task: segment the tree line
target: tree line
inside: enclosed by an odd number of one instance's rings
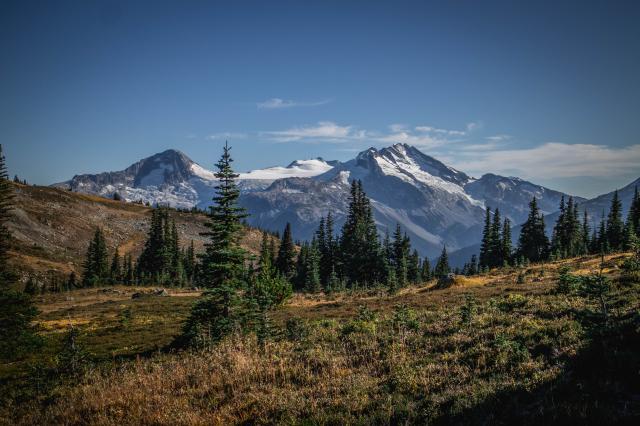
[[[535,196],[530,203],[527,220],[523,223],[516,248],[512,249],[511,225],[507,217],[501,222],[499,209],[495,209],[492,216],[491,208],[487,208],[479,257],[473,256],[463,269],[464,273],[471,275],[482,272],[495,267],[521,265],[527,262],[538,262],[586,255],[616,252],[630,249],[633,239],[640,236],[640,197],[636,186],[626,221],[623,220],[622,206],[617,189],[613,194],[608,214],[602,213],[599,225],[591,227],[588,212],[585,208],[580,216],[578,203],[570,196],[566,202],[563,195],[559,205],[559,213],[550,238],[546,234],[544,216],[540,211]]]

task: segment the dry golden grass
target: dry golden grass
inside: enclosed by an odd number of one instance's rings
[[[605,411],[606,400],[567,402],[575,394],[576,384],[571,384],[566,396],[563,385],[577,373],[566,373],[574,358],[582,356],[591,341],[580,312],[597,312],[598,304],[583,297],[554,293],[559,269],[568,263],[580,272],[600,265],[596,257],[528,267],[524,283],[517,284],[518,269],[495,271],[479,277],[464,278],[462,285],[435,290],[432,283],[405,288],[392,296],[376,291],[325,295],[297,295],[273,317],[280,332],[262,348],[253,335],[237,335],[205,351],[151,355],[129,360],[115,359],[89,369],[79,380],[63,381],[45,401],[25,403],[8,418],[19,424],[119,425],[128,424],[180,425],[275,424],[422,424],[432,422],[489,422],[500,413],[520,419],[540,419],[552,412],[555,419],[596,419],[620,413]],[[117,355],[133,355],[161,347],[177,334],[196,292],[171,291],[172,297],[129,299],[135,289],[116,287],[124,293],[103,293],[97,289],[72,292],[74,301],[65,300],[65,295],[45,296],[40,321],[50,335],[59,334],[67,317],[83,332],[81,343],[97,359],[107,360]],[[640,309],[639,287],[626,285],[617,289],[611,300],[613,321],[621,321]],[[606,258],[608,274],[615,279],[622,256]],[[126,307],[133,312],[130,325],[119,327],[120,314]],[[298,319],[301,329],[292,329],[284,324],[291,318]],[[616,389],[623,385],[608,379]],[[598,360],[602,372],[606,365]]]

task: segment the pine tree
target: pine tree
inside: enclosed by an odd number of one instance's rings
[[[96,228],[94,235],[89,244],[84,265],[83,284],[84,287],[91,287],[99,284],[103,284],[109,280],[109,274],[108,253],[105,239],[102,231],[100,228]]]
[[[420,258],[417,250],[414,250],[408,259],[407,275],[408,281],[414,284],[421,282],[420,267]]]
[[[634,191],[634,195],[631,202],[629,212],[627,218],[627,222],[629,222],[635,231],[636,235],[640,236],[640,196],[638,192],[638,188],[639,187],[635,186]]]
[[[200,234],[207,238],[204,253],[200,255],[201,265],[198,281],[200,285],[206,289],[204,296],[193,308],[183,330],[182,341],[194,345],[200,336],[206,332],[206,340],[215,342],[234,330],[240,318],[238,312],[239,307],[238,290],[242,285],[241,281],[244,276],[244,263],[247,255],[244,249],[239,246],[242,233],[242,221],[247,215],[244,209],[236,205],[240,194],[235,181],[238,176],[231,167],[232,160],[229,145],[225,143],[223,153],[216,166],[218,170],[215,175],[219,182],[213,199],[214,203],[209,209],[208,216],[209,220],[206,224],[208,231]]]
[[[608,253],[610,249],[608,238],[604,212],[603,210],[601,217],[597,238],[594,238],[594,241],[597,243],[595,248],[594,253]]]
[[[11,217],[10,212],[13,208],[14,192],[13,188],[10,184],[2,148],[0,144],[0,283],[6,283],[6,288],[14,284],[17,278],[16,274],[9,266],[9,250],[12,244],[12,236],[7,226]]]
[[[491,216],[491,210],[487,205],[485,213],[485,220],[483,229],[483,233],[480,250],[479,264],[482,267],[490,265],[491,261],[491,249],[493,245],[492,239]]]
[[[443,249],[436,265],[434,272],[434,276],[438,278],[442,277],[450,273],[451,271],[448,260],[448,256],[446,246],[443,246]]]
[[[306,290],[311,293],[320,293],[322,286],[320,279],[320,255],[317,240],[313,239],[306,256],[305,273],[305,282]]]
[[[505,218],[503,223],[502,232],[501,247],[500,252],[501,250],[502,260],[501,258],[503,264],[512,264],[512,246],[511,227],[511,223],[509,219]]]
[[[518,247],[518,254],[531,262],[539,262],[547,259],[549,255],[549,241],[545,232],[544,217],[539,211],[536,198],[534,196],[529,205],[530,211],[527,220],[522,226],[519,238]]]
[[[503,266],[502,242],[503,243],[501,235],[502,225],[500,213],[497,207],[494,212],[493,221],[491,225],[490,238],[490,244],[489,267],[499,267]]]
[[[266,270],[271,271],[272,266],[271,259],[272,258],[270,250],[269,237],[266,231],[263,231],[259,256],[259,264],[260,268]]]
[[[195,255],[194,242],[195,241],[191,240],[190,244],[187,248],[185,253],[183,262],[186,279],[191,283],[194,281],[195,277],[196,264]]]
[[[582,254],[589,254],[591,250],[591,246],[592,244],[590,240],[591,230],[588,221],[588,213],[586,208],[583,213],[583,217],[581,233],[582,241],[582,248],[581,250]]]
[[[469,275],[476,275],[478,272],[478,267],[477,256],[474,254],[473,254],[470,261],[468,271]]]
[[[430,280],[432,276],[431,271],[430,263],[428,258],[425,257],[422,262],[421,275],[422,279],[426,281]]]
[[[358,181],[352,181],[348,213],[342,231],[340,243],[341,262],[342,270],[350,286],[358,281],[366,286],[375,283],[383,274],[381,267],[382,263],[379,241],[370,203],[362,189],[362,183]]]
[[[396,279],[399,287],[403,287],[407,284],[408,274],[408,263],[404,237],[403,236],[400,225],[397,224],[393,237],[392,249],[393,251],[392,259],[395,270]]]
[[[122,279],[122,273],[120,257],[117,246],[112,259],[110,270],[110,280],[111,284],[115,284],[119,283]]]
[[[285,227],[280,245],[276,262],[276,270],[287,279],[292,279],[296,272],[296,253],[294,244],[292,238],[291,226],[288,222]]]
[[[307,257],[309,250],[309,244],[306,242],[300,246],[300,249],[295,266],[295,272],[294,285],[296,291],[303,291],[306,289],[307,269],[308,265],[307,261]]]
[[[622,205],[619,198],[617,189],[614,193],[611,203],[609,214],[607,218],[606,232],[609,249],[615,251],[623,250],[624,238],[624,225],[622,219]]]
[[[37,342],[37,337],[31,324],[38,311],[34,306],[29,293],[18,292],[14,287],[18,277],[9,265],[9,251],[12,241],[12,236],[7,226],[11,217],[10,212],[13,208],[14,193],[12,185],[9,180],[2,148],[0,144],[0,359],[10,361],[22,356]]]

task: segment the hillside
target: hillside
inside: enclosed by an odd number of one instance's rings
[[[81,267],[89,241],[96,227],[101,227],[104,232],[109,250],[111,254],[118,246],[121,256],[128,253],[138,256],[142,250],[149,223],[151,208],[139,204],[122,202],[91,195],[72,192],[56,188],[15,184],[16,194],[13,218],[9,226],[15,238],[15,247],[12,254],[13,260],[24,278],[29,273],[43,274],[50,273],[70,274],[71,270],[81,274]],[[204,239],[199,234],[205,230],[204,224],[207,218],[202,215],[172,211],[171,216],[175,219],[180,239],[184,245],[193,240],[197,251],[202,249]],[[252,252],[257,252],[260,242],[260,232],[254,229],[249,229],[244,236],[243,245]]]
[[[23,365],[3,366],[0,376],[13,397],[24,402],[17,411],[5,412],[7,422],[21,424],[85,424],[88,417],[95,424],[244,424],[248,423],[369,424],[429,423],[444,424],[606,424],[628,421],[640,415],[638,376],[640,343],[638,310],[640,306],[638,282],[621,278],[620,265],[629,255],[621,254],[605,257],[602,271],[612,282],[612,290],[603,296],[611,312],[603,318],[598,301],[580,293],[558,293],[559,269],[567,266],[579,277],[599,271],[600,258],[587,257],[518,269],[506,269],[471,278],[461,278],[450,288],[438,289],[433,282],[406,288],[392,296],[377,290],[335,295],[297,295],[274,315],[275,338],[261,348],[252,336],[237,336],[203,352],[157,353],[178,333],[197,292],[170,291],[169,297],[130,298],[137,288],[86,289],[64,294],[48,294],[38,298],[40,332],[48,341],[46,352],[35,354],[30,362],[39,366],[37,374]],[[81,332],[78,342],[91,364],[80,377],[57,375],[55,366],[63,332],[73,326]],[[9,386],[23,374],[31,374],[32,384],[15,389]]]

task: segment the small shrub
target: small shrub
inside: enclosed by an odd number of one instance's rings
[[[460,307],[461,322],[466,325],[470,324],[474,317],[477,312],[477,308],[475,299],[473,295],[467,294],[465,297],[465,304]]]
[[[513,312],[514,310],[522,308],[527,305],[528,301],[528,297],[518,294],[509,294],[508,296],[500,300],[497,304],[499,310],[506,313]]]
[[[581,281],[580,277],[574,275],[570,273],[570,268],[567,266],[563,266],[560,270],[559,278],[557,283],[556,292],[562,294],[569,294],[575,292],[578,288]]]
[[[285,326],[285,334],[287,339],[291,341],[300,341],[306,338],[309,334],[309,330],[305,322],[301,319],[296,317],[292,317],[287,319]]]
[[[393,314],[392,319],[392,323],[395,329],[399,331],[408,331],[406,330],[416,331],[419,327],[419,323],[416,317],[415,311],[411,309],[406,305],[402,304],[403,305],[395,305]]]

